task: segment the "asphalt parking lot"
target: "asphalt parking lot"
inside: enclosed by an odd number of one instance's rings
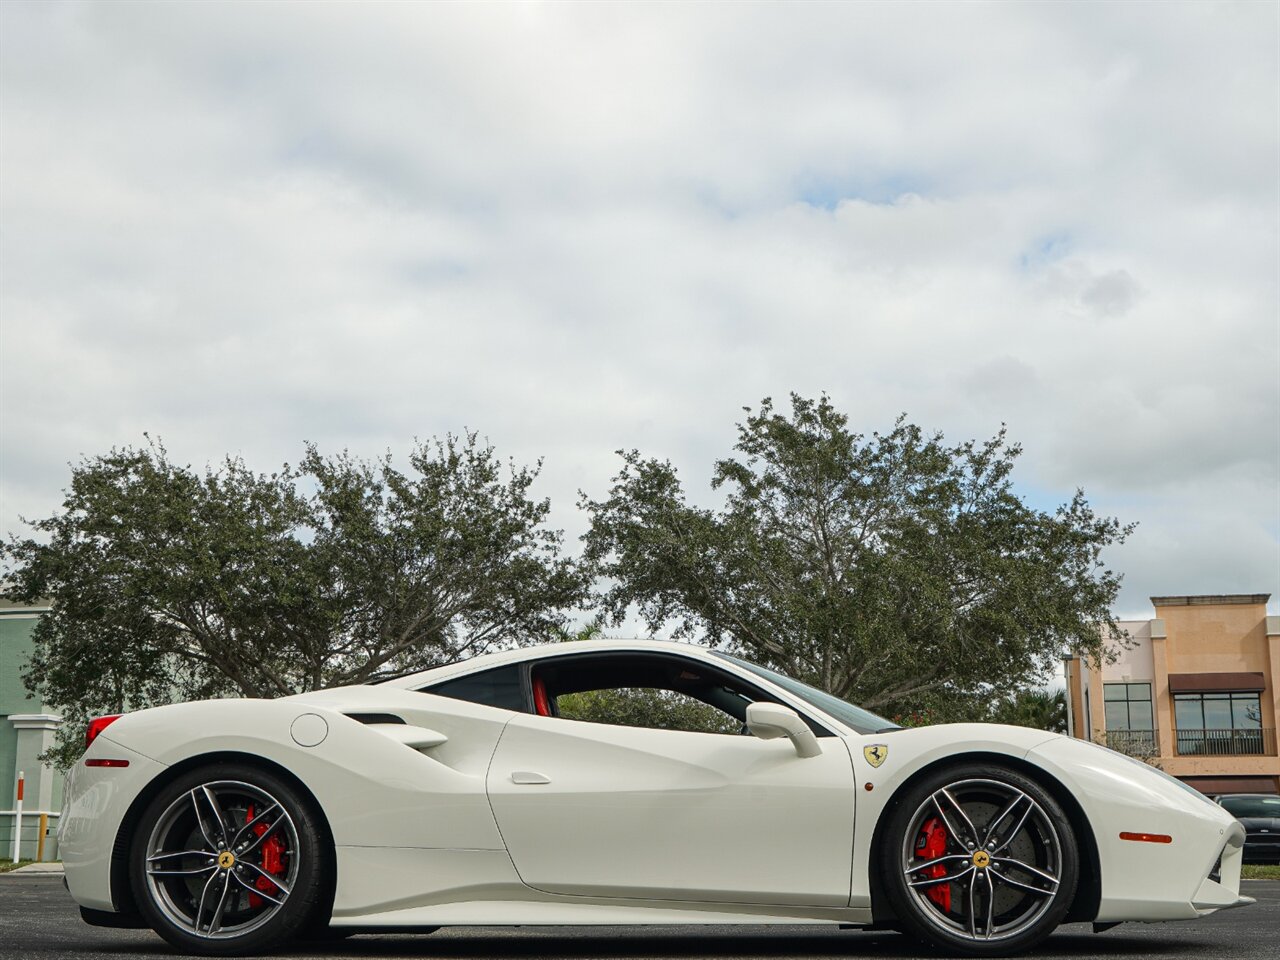
[[[493,958],[735,958],[922,957],[910,941],[898,935],[802,926],[765,929],[736,926],[696,928],[595,927],[447,928],[429,936],[363,935],[333,944],[301,945],[281,954],[296,958]],[[1280,881],[1245,881],[1245,893],[1259,900],[1256,905],[1192,922],[1145,925],[1129,923],[1097,935],[1086,924],[1063,927],[1034,956],[1042,959],[1091,957],[1168,958],[1275,958],[1280,940]],[[84,925],[58,876],[26,877],[0,874],[0,957],[69,960],[84,958],[156,958],[173,956],[164,941],[147,931],[102,929]]]

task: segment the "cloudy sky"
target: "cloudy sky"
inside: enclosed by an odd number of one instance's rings
[[[674,459],[696,498],[704,498],[711,462],[730,448],[742,407],[769,396],[826,391],[862,430],[885,428],[899,412],[954,439],[990,436],[1004,421],[1026,452],[1015,478],[1029,501],[1047,508],[1082,486],[1095,505],[1141,527],[1109,560],[1127,573],[1119,614],[1149,616],[1149,594],[1280,591],[1280,7],[1273,3],[792,5],[28,4],[0,3],[0,526],[55,510],[72,460],[160,434],[176,457],[199,464],[234,451],[262,470],[298,457],[304,440],[369,456],[451,430],[478,429],[517,461],[546,457],[540,488],[570,536],[583,531],[574,493],[603,494],[623,446]]]

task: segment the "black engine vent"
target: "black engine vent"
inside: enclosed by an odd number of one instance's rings
[[[379,713],[351,713],[346,715],[355,721],[365,724],[399,724],[403,725],[407,722],[402,718],[393,714]]]

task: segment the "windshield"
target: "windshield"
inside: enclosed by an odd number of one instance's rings
[[[1234,816],[1238,818],[1249,817],[1280,817],[1280,796],[1228,796],[1220,798],[1220,805]]]
[[[815,688],[772,670],[737,657],[718,651],[712,651],[714,655],[734,663],[774,683],[813,706],[833,717],[860,734],[869,734],[889,729],[898,729],[897,725],[879,716]]]

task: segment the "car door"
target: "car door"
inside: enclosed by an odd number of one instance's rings
[[[822,754],[802,759],[787,739],[764,741],[751,736],[626,727],[534,715],[518,715],[505,727],[490,765],[487,786],[496,821],[521,879],[530,886],[554,894],[651,899],[844,906],[849,901],[855,796],[851,755],[843,737],[821,737]]]

